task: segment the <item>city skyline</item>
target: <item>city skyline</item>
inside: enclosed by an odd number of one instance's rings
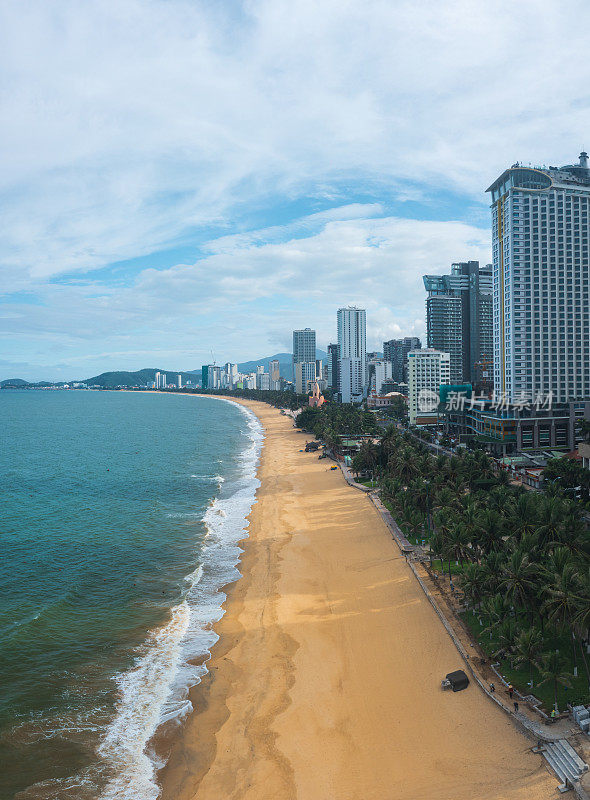
[[[332,340],[331,313],[335,304],[365,307],[372,321],[367,347],[375,351],[383,341],[413,335],[426,339],[420,275],[444,273],[452,261],[491,261],[489,202],[484,190],[504,166],[518,160],[565,163],[588,142],[580,141],[590,124],[584,32],[590,13],[585,4],[517,6],[481,6],[476,14],[466,13],[464,3],[424,4],[418,25],[411,4],[355,3],[289,8],[281,2],[257,4],[154,3],[143,8],[125,0],[118,4],[71,6],[56,14],[56,3],[34,3],[30,15],[8,4],[2,11],[3,46],[0,66],[8,77],[3,103],[5,161],[0,242],[3,298],[0,376],[60,379],[158,363],[197,366],[209,360],[211,346],[237,359],[289,350],[290,331],[312,322],[324,347]],[[545,98],[556,97],[548,127]],[[293,24],[279,24],[286,13]]]

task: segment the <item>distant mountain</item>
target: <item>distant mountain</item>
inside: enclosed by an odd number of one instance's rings
[[[268,357],[264,357],[245,362],[238,363],[238,368],[239,372],[246,373],[255,372],[258,365],[263,365],[267,372],[269,368],[269,364],[271,360],[279,360],[280,375],[287,380],[292,381],[293,379],[292,353],[279,353]],[[327,352],[316,348],[316,359],[327,360]],[[193,370],[192,374],[197,376],[200,380],[201,374],[201,369]]]
[[[12,379],[8,379],[0,381],[0,386],[5,387],[22,387],[30,385],[27,381],[17,378]]]
[[[182,375],[183,383],[201,381],[201,369],[188,371],[168,370],[152,368],[145,368],[137,371],[116,371],[104,372],[99,375],[71,382],[85,383],[89,386],[100,386],[106,388],[114,388],[118,386],[143,386],[155,380],[156,370],[166,374],[169,382],[175,381],[178,374]],[[244,373],[255,372],[258,365],[263,365],[268,372],[270,360],[278,360],[282,377],[289,381],[293,380],[292,353],[279,353],[271,356],[244,362],[238,364],[239,371]],[[0,380],[0,387],[23,387],[30,386],[35,387],[57,385],[63,384],[63,380],[54,384],[47,382],[31,383],[19,378]],[[316,359],[327,360],[327,354],[324,350],[316,349]]]
[[[90,386],[97,385],[107,388],[113,388],[117,386],[139,386],[144,385],[155,380],[155,372],[159,371],[166,374],[168,382],[174,382],[178,374],[182,375],[183,383],[190,381],[194,382],[196,377],[194,373],[171,370],[145,368],[135,372],[123,371],[118,371],[106,372],[96,376],[84,379],[82,382]]]

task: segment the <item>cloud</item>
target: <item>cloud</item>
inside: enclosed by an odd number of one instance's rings
[[[421,0],[323,0],[250,0],[216,3],[209,0],[7,0],[0,6],[0,68],[3,73],[0,192],[0,264],[3,292],[35,291],[45,304],[11,323],[11,343],[20,348],[26,336],[53,337],[75,350],[101,332],[123,331],[140,351],[151,321],[180,321],[172,306],[190,310],[191,325],[179,337],[211,338],[218,323],[230,347],[236,318],[245,321],[258,302],[256,352],[266,344],[267,332],[282,328],[272,309],[307,302],[311,317],[356,295],[364,302],[392,303],[378,330],[420,318],[423,305],[419,275],[449,261],[478,257],[487,215],[484,188],[514,160],[570,164],[590,126],[590,63],[587,58],[588,4],[582,0],[529,0],[516,4],[507,0]],[[119,288],[94,273],[115,263],[144,258],[140,267],[119,267]],[[389,292],[390,264],[409,276]],[[420,215],[434,224],[418,226]]]
[[[243,360],[286,348],[293,328],[309,325],[318,329],[318,341],[324,345],[335,338],[335,313],[338,305],[357,304],[367,308],[370,349],[380,349],[382,340],[401,334],[424,333],[423,320],[416,321],[425,301],[421,274],[447,271],[450,261],[471,258],[486,260],[489,253],[489,231],[460,222],[440,222],[387,217],[350,216],[350,209],[344,209],[343,219],[327,218],[314,233],[275,242],[264,241],[265,236],[233,237],[207,243],[209,255],[192,264],[180,264],[167,269],[144,269],[129,288],[113,287],[96,282],[77,285],[51,285],[44,292],[44,304],[34,306],[13,304],[3,329],[20,341],[22,347],[32,346],[31,361],[48,360],[54,347],[79,377],[108,360],[111,367],[128,368],[168,358],[168,368],[194,368],[208,358],[212,346],[218,359]],[[301,220],[293,228],[300,231],[318,223]]]

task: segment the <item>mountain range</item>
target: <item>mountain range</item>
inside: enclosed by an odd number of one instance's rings
[[[201,379],[201,369],[185,371],[161,369],[157,368],[145,368],[134,372],[130,371],[108,371],[92,377],[70,381],[70,383],[82,383],[110,388],[123,385],[132,386],[144,385],[149,382],[154,381],[156,371],[165,372],[169,380],[180,374],[184,383]],[[293,381],[292,353],[279,353],[274,355],[237,364],[239,372],[245,373],[254,372],[257,366],[262,365],[268,372],[270,360],[279,360],[280,374],[285,380]],[[63,381],[54,383],[44,381],[35,383],[16,378],[0,381],[0,387],[16,387],[61,385]],[[316,352],[316,359],[326,360],[328,354],[319,348]]]

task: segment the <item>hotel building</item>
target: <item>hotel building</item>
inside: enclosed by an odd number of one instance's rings
[[[439,390],[441,385],[450,383],[450,354],[429,348],[413,350],[408,353],[408,389],[409,419],[410,425],[417,425],[436,424],[438,416],[437,412],[439,399]]]
[[[315,380],[316,374],[316,331],[309,328],[293,331],[293,367],[295,386],[295,391],[299,394],[307,392],[307,380]],[[297,365],[301,365],[299,369]]]
[[[452,383],[477,382],[477,370],[483,359],[491,361],[493,354],[493,316],[492,265],[480,266],[477,260],[452,264],[450,275],[427,275],[422,278],[428,294],[426,303],[427,313],[427,346],[450,354],[450,377]]]
[[[339,365],[338,388],[341,403],[362,402],[366,385],[366,310],[354,307],[338,309],[337,318]]]
[[[516,164],[508,169],[490,186],[493,234],[494,383],[496,390],[512,401],[533,395],[552,393],[554,402],[590,399],[590,173],[587,154],[582,151],[578,164],[559,167],[530,168]]]

